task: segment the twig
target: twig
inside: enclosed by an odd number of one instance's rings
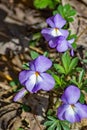
[[[13,79],[9,76],[11,75],[6,75],[2,72],[0,72],[0,75],[1,77],[6,79],[7,80],[11,81]]]
[[[10,39],[9,36],[8,36],[4,33],[0,31],[0,35],[8,39]]]
[[[41,54],[44,54],[44,52],[37,48],[32,46],[29,46],[29,48]]]
[[[42,130],[42,129],[35,115],[33,113],[33,116],[37,124],[40,129],[41,130]]]

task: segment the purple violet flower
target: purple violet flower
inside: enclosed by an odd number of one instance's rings
[[[17,101],[21,98],[25,96],[28,92],[25,88],[24,88],[20,90],[16,95],[13,100],[16,102]]]
[[[50,90],[54,87],[55,83],[54,79],[53,78],[50,74],[45,73],[45,71],[49,69],[52,65],[52,64],[51,60],[44,56],[39,56],[39,57],[32,61],[31,61],[29,65],[30,65],[30,70],[25,70],[21,72],[20,72],[19,76],[19,80],[21,84],[25,86],[25,89],[23,89],[15,96],[14,101],[16,101],[25,95],[26,92],[28,91],[32,93],[36,93],[37,91],[42,89],[43,90],[49,91]]]
[[[60,120],[66,120],[72,123],[76,122],[80,122],[82,120],[80,119],[87,118],[87,105],[82,104],[79,102],[78,101],[80,97],[80,92],[79,88],[75,87],[77,86],[71,85],[67,88],[66,89],[64,93],[61,98],[61,99],[63,103],[58,109],[57,115]]]
[[[60,16],[62,15],[57,14],[56,15],[51,17],[46,20],[47,24],[52,28],[44,28],[41,32],[44,37],[47,41],[53,40],[53,43],[56,39],[56,37],[63,36],[66,38],[68,37],[69,33],[67,30],[62,29],[62,27],[66,24],[66,20],[65,20]]]
[[[69,34],[68,30],[65,30],[61,28],[66,24],[66,20],[65,20],[60,16],[62,15],[56,14],[56,15],[51,17],[46,20],[47,24],[52,28],[46,28],[42,29],[42,31],[41,32],[45,39],[49,42],[49,46],[52,48],[56,48],[58,52],[64,52],[70,48],[71,50],[71,55],[73,55],[73,49],[71,44],[74,42],[74,39],[68,40],[65,39],[67,38]]]
[[[61,37],[57,37],[55,42],[54,43],[51,39],[49,42],[49,46],[52,48],[55,48],[56,46],[56,50],[59,52],[64,52],[68,50],[69,49],[71,49],[71,55],[73,56],[74,55],[73,48],[71,44],[74,42],[74,38],[69,40],[66,40],[64,36],[59,36]]]

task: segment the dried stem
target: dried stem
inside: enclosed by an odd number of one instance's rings
[[[44,54],[44,52],[37,48],[32,46],[29,46],[29,48],[41,54]]]
[[[35,115],[33,113],[33,116],[37,124],[40,129],[41,130],[42,130],[42,129]]]

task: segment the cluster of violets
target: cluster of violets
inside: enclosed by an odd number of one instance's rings
[[[29,70],[24,70],[20,72],[19,76],[19,80],[22,85],[25,86],[25,87],[20,90],[16,95],[14,98],[14,101],[18,101],[21,98],[27,93],[29,92],[31,93],[35,93],[39,91],[40,90],[50,91],[55,85],[55,81],[53,77],[49,74],[45,72],[52,67],[52,61],[46,57],[42,55],[41,55],[36,58],[37,59],[32,60],[29,64]],[[73,85],[69,85],[65,90],[61,98],[62,104],[58,107],[57,116],[60,120],[66,120],[72,123],[76,122],[80,122],[82,118],[87,118],[87,105],[83,104],[82,104],[78,101],[80,97],[80,89],[77,87]],[[63,52],[67,51],[67,49],[71,48],[71,53],[73,56],[73,49],[71,44],[75,41],[73,40],[75,39],[67,40],[69,33],[67,30],[62,29],[62,28],[66,23],[66,21],[58,14],[56,15],[51,17],[47,19],[47,22],[51,28],[46,28],[41,31],[43,32],[41,32],[45,39],[49,42],[49,46],[52,48],[56,48],[58,52]]]
[[[61,17],[61,15],[57,14],[56,15],[51,17],[46,20],[47,24],[51,27],[47,28],[44,28],[41,32],[44,37],[48,42],[50,47],[53,48],[57,48],[55,49],[59,52],[64,52],[68,50],[69,49],[71,49],[71,55],[73,56],[74,54],[72,44],[74,42],[74,38],[69,40],[67,40],[67,39],[69,35],[69,34],[68,30],[62,29],[66,23],[66,20]]]

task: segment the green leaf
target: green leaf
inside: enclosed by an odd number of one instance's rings
[[[70,124],[63,121],[60,121],[61,127],[62,125],[63,130],[70,130],[69,125]]]
[[[50,120],[51,120],[55,121],[56,119],[56,118],[52,116],[51,116],[46,117]]]
[[[77,44],[74,42],[73,44],[72,42],[72,46],[75,50],[77,48]]]
[[[49,53],[50,52],[45,51],[43,55],[47,57],[48,57]]]
[[[87,87],[83,87],[83,89],[87,94]]]
[[[56,130],[62,130],[61,126],[58,122]]]
[[[55,14],[59,13],[68,23],[73,21],[74,20],[72,16],[74,16],[76,13],[76,11],[72,8],[70,4],[65,4],[64,6],[60,5],[58,6],[57,10],[55,10],[54,9],[53,14]]]
[[[55,8],[55,7],[59,2],[60,4],[60,0],[34,0],[34,6],[38,9],[43,9],[49,7],[51,9]]]
[[[31,58],[34,59],[38,57],[40,55],[38,53],[34,51],[30,51]]]
[[[63,17],[64,17],[63,8],[63,6],[61,5],[58,6],[58,11],[62,16]]]
[[[10,81],[10,83],[9,83],[11,87],[15,87],[16,85],[15,81]]]
[[[57,120],[52,124],[51,125],[48,129],[49,130],[55,130],[56,127],[59,121]]]
[[[70,130],[70,129],[67,125],[63,124],[61,124],[63,128],[63,130]]]
[[[71,6],[69,4],[65,4],[64,7],[64,12],[68,11],[69,9],[70,11]]]
[[[46,122],[43,124],[47,127],[52,125],[54,121],[46,121]]]
[[[81,91],[81,93],[79,100],[81,104],[82,102],[82,105],[85,101],[85,97],[83,93]]]
[[[36,40],[41,38],[41,33],[39,32],[34,34],[33,35],[32,40]]]
[[[70,12],[68,14],[68,18],[70,16],[74,16],[76,13],[76,11],[71,8],[70,7]]]
[[[80,73],[79,78],[79,83],[81,83],[85,74],[84,68]]]
[[[65,70],[64,69],[61,65],[57,64],[54,64],[55,69],[60,73],[61,73],[65,74]]]
[[[20,85],[18,78],[17,80],[10,81],[9,84],[12,88],[12,89],[15,93],[17,91],[17,87],[15,87]]]
[[[87,59],[83,59],[82,61],[87,64]]]
[[[70,18],[66,18],[68,22],[73,22],[74,20],[71,16]]]
[[[76,57],[73,59],[72,60],[69,66],[69,72],[77,66],[78,62],[78,58]]]
[[[29,63],[24,63],[22,66],[23,69],[28,70],[29,70]]]
[[[57,84],[58,87],[58,85],[61,86],[61,78],[57,75],[53,74],[53,76]]]
[[[66,75],[68,71],[69,70],[69,66],[71,61],[71,59],[70,55],[66,52],[65,52],[62,57],[62,63],[65,69]]]
[[[76,76],[73,76],[73,80],[72,78],[70,81],[71,84],[76,84],[74,85],[78,86],[78,82],[76,80]]]
[[[25,130],[23,128],[19,128],[16,130]]]
[[[87,85],[87,80],[86,78],[83,84],[83,85]]]
[[[48,5],[48,0],[46,3],[46,0],[34,0],[34,5],[37,9],[38,8],[42,9],[47,7]]]
[[[47,121],[43,124],[47,127],[46,130],[61,130],[61,126],[58,119],[57,118],[52,116],[48,116],[47,119],[48,117],[48,121]]]
[[[51,116],[53,112],[53,110],[52,109],[48,109],[47,114],[45,115],[50,116]]]
[[[22,110],[24,110],[26,112],[30,112],[31,111],[31,107],[24,104],[22,105],[21,106]]]

